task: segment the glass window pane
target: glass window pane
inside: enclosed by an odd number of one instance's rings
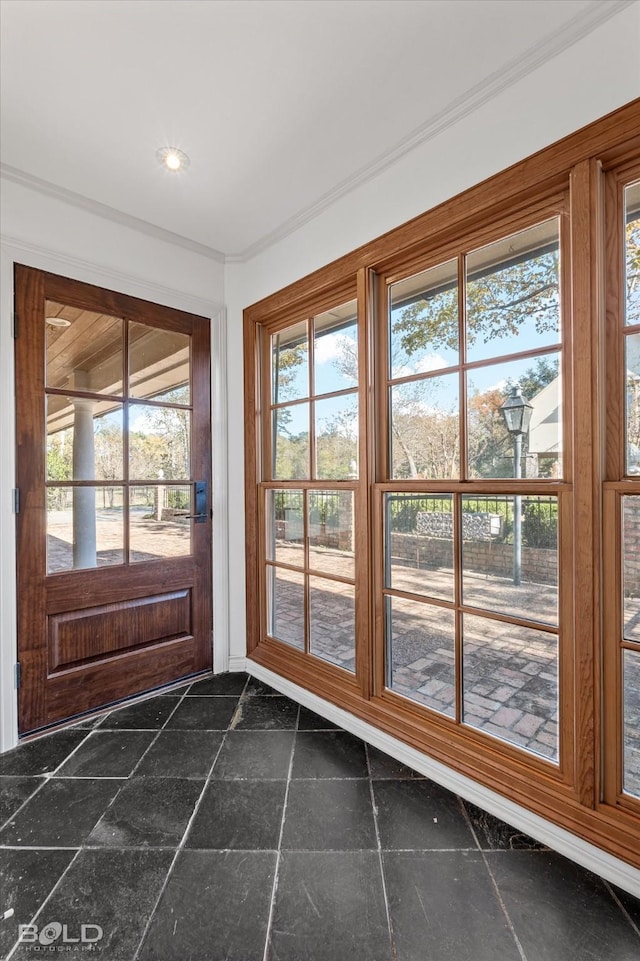
[[[555,497],[497,495],[479,496],[462,497],[462,541],[463,601],[466,605],[554,625],[558,623],[558,503]]]
[[[429,604],[392,597],[386,597],[387,633],[386,638],[387,660],[387,686],[394,691],[430,708],[451,717],[455,717],[455,628],[453,612]]]
[[[459,475],[459,379],[457,373],[426,378],[390,387],[390,430],[391,478],[457,479]]]
[[[308,491],[309,568],[314,570],[351,578],[355,578],[354,529],[354,496],[352,491],[323,491]]]
[[[163,558],[185,556],[191,554],[191,539],[192,489],[190,485],[172,486],[156,485],[140,486],[130,488],[130,512],[129,516],[130,558],[131,563]]]
[[[351,672],[355,672],[355,587],[325,578],[309,577],[309,588],[310,653]]]
[[[467,256],[466,309],[466,337],[467,361],[472,362],[501,355],[525,351],[558,343],[560,338],[559,239],[559,219],[555,218],[472,252]]]
[[[640,334],[631,334],[625,337],[626,402],[626,474],[631,475],[640,475]]]
[[[303,492],[292,490],[268,490],[267,495],[267,559],[300,567],[304,567]]]
[[[640,496],[633,497],[627,496],[623,498],[623,553],[624,633],[625,639],[640,643]]]
[[[395,493],[386,495],[386,509],[385,514],[386,586],[396,590],[454,601],[453,543],[453,499],[451,495],[420,495]]]
[[[357,314],[357,301],[351,302],[314,318],[314,391],[315,395],[356,387],[358,383]]]
[[[268,634],[300,650],[305,650],[305,607],[304,574],[275,567],[267,566],[268,617]]]
[[[190,404],[190,336],[186,334],[152,327],[143,324],[129,323],[129,395],[135,398],[162,399],[168,402]]]
[[[627,793],[640,797],[640,652],[625,650],[623,654],[624,717],[623,724],[624,733],[623,782],[623,790]]]
[[[358,397],[356,393],[347,395],[315,401],[316,461],[316,475],[318,479],[355,479],[358,475]]]
[[[95,413],[96,403],[92,400],[76,399],[62,410],[56,402],[60,398],[56,396],[47,396],[47,479],[53,481],[78,479],[123,480],[123,415],[121,405],[102,415]]]
[[[626,323],[634,325],[640,323],[640,180],[626,187],[625,192],[625,250],[626,272]]]
[[[45,301],[46,352],[46,386],[56,388],[96,393],[122,395],[123,391],[123,319],[49,301]]]
[[[559,373],[559,354],[555,353],[534,360],[530,359],[486,366],[468,371],[467,378],[468,469],[470,478],[520,477],[533,478],[562,476],[562,426],[561,389]],[[514,388],[519,389],[521,399],[529,405],[530,421],[525,433],[518,439],[507,430],[501,408],[509,398]],[[520,473],[516,473],[516,453],[519,448],[518,464]]]
[[[48,487],[47,492],[47,573],[51,574],[67,570],[100,567],[124,563],[123,487]]]
[[[389,325],[389,370],[391,379],[453,366],[459,363],[459,333],[457,260],[453,260],[391,285],[389,293],[390,314]]]
[[[272,438],[273,448],[272,455],[274,479],[308,479],[310,474],[309,447],[309,403],[303,403],[278,409],[272,412],[273,434]]]
[[[135,480],[150,479],[190,479],[190,467],[191,411],[182,409],[138,404],[131,404],[129,411],[129,463],[130,478]]]
[[[558,640],[556,635],[479,617],[463,615],[463,718],[465,723],[546,758],[558,761]]]
[[[271,336],[272,374],[272,403],[277,404],[292,400],[309,397],[309,389],[308,341],[307,322],[303,321]]]

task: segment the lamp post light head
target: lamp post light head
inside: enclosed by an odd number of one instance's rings
[[[510,395],[501,406],[499,409],[503,417],[507,429],[510,434],[515,437],[527,434],[528,432],[533,410],[533,406],[523,397],[519,388],[516,386],[511,388]]]

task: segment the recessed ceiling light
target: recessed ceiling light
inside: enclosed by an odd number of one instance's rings
[[[190,163],[189,157],[182,151],[175,147],[163,147],[157,151],[157,159],[168,172],[176,173],[186,169]]]
[[[69,327],[71,322],[61,317],[53,317],[45,317],[45,323],[53,327],[64,328]]]

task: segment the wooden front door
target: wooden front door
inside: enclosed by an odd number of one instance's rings
[[[209,320],[33,269],[15,266],[17,331],[16,346],[17,465],[18,511],[17,520],[18,654],[20,666],[19,729],[21,735],[123,698],[212,668],[211,522],[210,333]]]

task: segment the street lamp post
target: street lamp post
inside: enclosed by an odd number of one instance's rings
[[[511,388],[509,396],[500,408],[506,427],[513,439],[514,451],[514,478],[518,479],[522,478],[522,439],[528,432],[533,408],[522,394],[517,386]],[[513,582],[515,586],[520,586],[521,582],[522,551],[522,529],[521,496],[517,493],[514,497],[514,537]]]

